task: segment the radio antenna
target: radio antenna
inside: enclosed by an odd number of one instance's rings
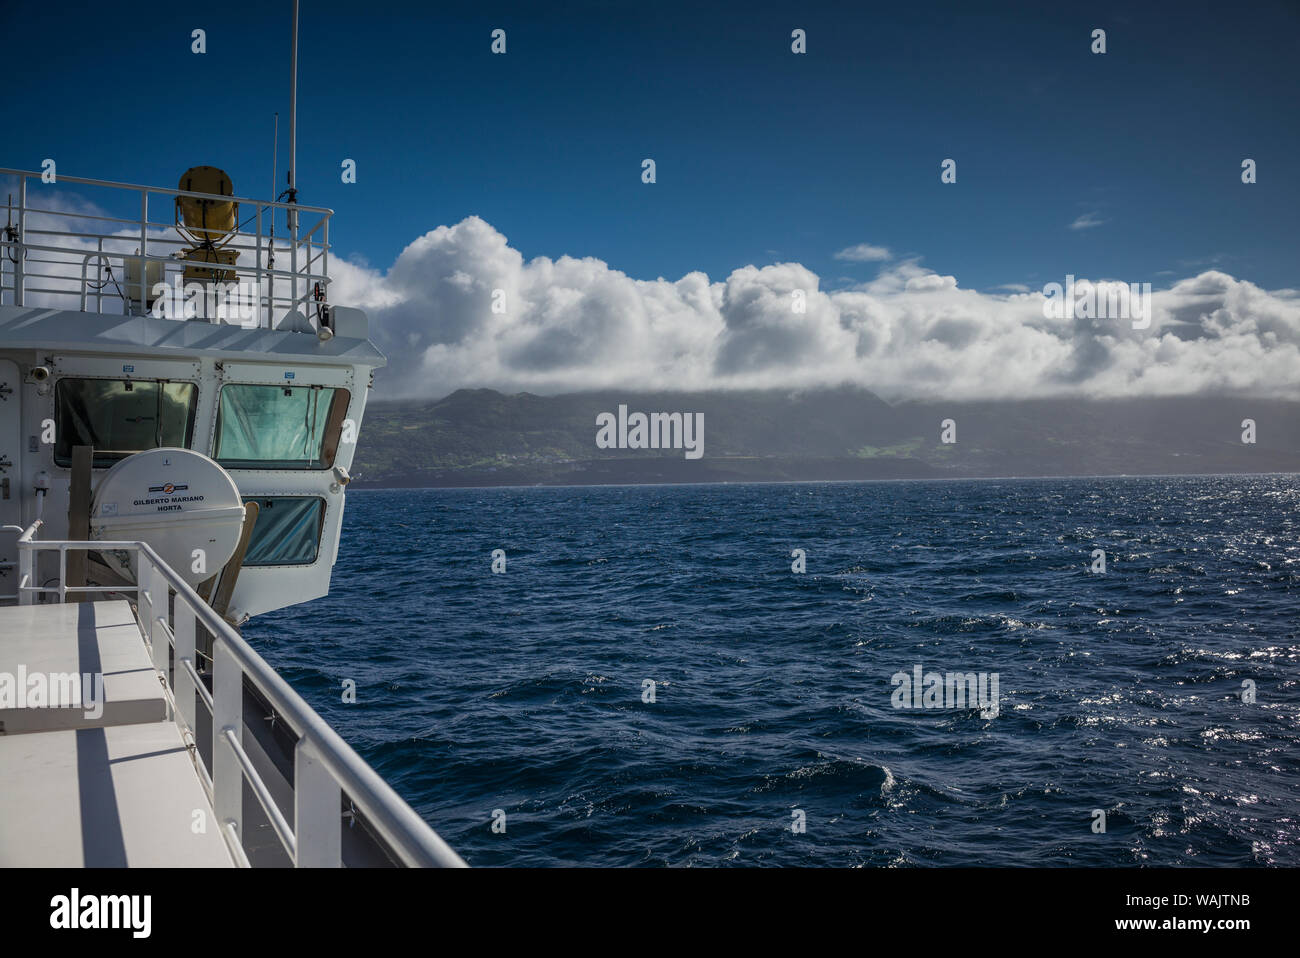
[[[288,174],[288,203],[292,205],[297,203],[296,174],[296,141],[297,125],[296,121],[297,105],[299,0],[293,0],[293,19],[291,65],[290,144],[290,152]],[[296,238],[298,225],[297,211],[291,208],[287,211],[288,228],[293,237]]]
[[[275,189],[277,184],[278,170],[278,111],[276,111],[274,121],[273,148],[273,171],[271,196],[275,196]],[[270,239],[267,266],[269,270],[274,267],[274,240],[275,210],[273,206],[270,210]]]
[[[273,160],[272,195],[275,194],[276,181],[278,174],[278,110],[274,115],[273,154]]]

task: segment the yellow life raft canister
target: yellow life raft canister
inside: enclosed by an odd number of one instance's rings
[[[234,264],[239,256],[237,251],[224,251],[217,248],[233,240],[238,228],[238,203],[233,200],[225,200],[178,196],[176,202],[176,229],[196,244],[196,249],[185,251],[183,257],[186,261],[229,266]],[[233,183],[223,170],[209,166],[197,166],[185,171],[177,187],[183,191],[233,196]],[[185,281],[234,281],[235,271],[188,266],[185,271]]]

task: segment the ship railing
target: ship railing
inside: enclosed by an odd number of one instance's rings
[[[52,184],[40,172],[0,169],[0,305],[41,306],[94,312],[231,323],[250,328],[280,328],[292,314],[300,314],[312,328],[318,328],[320,308],[329,305],[329,221],[333,212],[327,208],[143,186],[59,174]],[[178,196],[238,203],[239,226],[227,241],[216,242],[216,251],[235,253],[235,262],[229,264],[181,258],[197,245],[176,230],[175,207]],[[73,193],[61,188],[68,184],[82,188]]]
[[[412,867],[464,867],[464,861],[390,787],[191,586],[142,541],[100,541],[36,540],[42,520],[35,520],[19,537],[19,602],[27,606],[39,595],[57,595],[59,601],[97,593],[135,593],[137,622],[165,688],[173,717],[192,740],[196,732],[196,695],[212,717],[212,772],[196,757],[195,765],[233,859],[243,867],[250,865],[244,845],[242,788],[247,782],[289,858],[296,867],[339,867],[342,863],[342,798],[345,793],[400,863]],[[246,679],[298,736],[293,755],[293,823],[282,811],[243,745],[243,690]],[[68,586],[67,563],[69,551],[133,551],[137,557],[136,586]],[[60,560],[57,586],[33,585],[34,561],[39,551],[56,551]],[[210,690],[197,669],[196,626],[202,626],[212,638]]]
[[[18,562],[14,560],[0,560],[0,581],[6,581],[11,573],[14,574],[14,580],[16,583],[17,577]],[[0,534],[12,534],[19,538],[25,531],[22,526],[14,525],[2,525],[0,529]],[[20,594],[16,587],[14,592],[6,593],[0,593],[0,603],[18,601]]]

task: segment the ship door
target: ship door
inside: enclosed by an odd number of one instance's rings
[[[17,365],[14,361],[0,359],[0,526],[22,526],[21,498],[21,382]],[[0,532],[0,599],[17,596],[17,582],[18,534],[12,531]]]

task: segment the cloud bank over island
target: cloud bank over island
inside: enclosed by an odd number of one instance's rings
[[[1150,327],[1136,331],[1125,319],[1045,318],[1041,290],[975,291],[912,260],[884,260],[884,247],[850,247],[856,257],[884,263],[876,279],[851,288],[822,290],[820,276],[796,262],[738,268],[720,280],[693,271],[678,279],[635,279],[595,258],[524,258],[495,227],[473,215],[452,226],[440,226],[411,243],[386,272],[347,263],[332,263],[332,301],[364,307],[391,365],[376,378],[380,397],[440,396],[463,386],[550,393],[617,387],[641,390],[789,388],[858,384],[887,399],[1005,399],[1052,396],[1117,397],[1227,393],[1300,399],[1300,292],[1266,289],[1213,269],[1154,290]],[[795,290],[803,290],[805,311],[794,309]]]

